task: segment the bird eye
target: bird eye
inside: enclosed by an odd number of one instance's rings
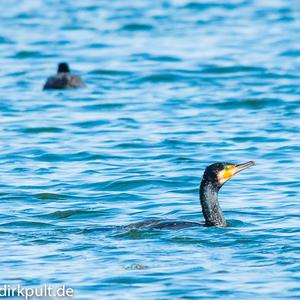
[[[226,172],[227,171],[231,168],[227,165],[225,167]]]

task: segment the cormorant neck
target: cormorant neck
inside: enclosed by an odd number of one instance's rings
[[[217,184],[206,179],[203,179],[200,186],[200,200],[202,208],[203,215],[205,219],[205,222],[206,226],[215,226],[222,227],[227,226],[226,221],[221,208],[218,201],[218,192],[220,188]]]

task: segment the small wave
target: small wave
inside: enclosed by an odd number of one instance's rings
[[[52,193],[36,193],[38,194],[34,194],[33,196],[38,199],[43,200],[52,200],[65,199],[69,197],[67,195]]]
[[[33,133],[31,134],[40,133],[52,133],[50,132],[56,133],[63,132],[64,130],[64,129],[56,127],[30,127],[32,128],[27,128],[22,131],[25,133]]]
[[[158,74],[153,74],[145,76],[139,79],[138,81],[143,82],[150,82],[154,83],[165,82],[175,82],[185,80],[186,78],[185,76],[171,73],[156,73]]]
[[[18,227],[25,228],[35,228],[33,229],[41,228],[39,229],[45,228],[56,227],[55,225],[43,222],[29,221],[15,221],[11,222],[3,223],[0,225],[0,227],[9,228],[13,227],[20,228]]]
[[[50,58],[55,57],[55,55],[45,54],[47,53],[42,53],[38,51],[23,50],[16,53],[13,57],[18,59],[37,58]]]
[[[97,104],[89,105],[82,106],[82,109],[89,111],[110,111],[114,109],[120,109],[127,105],[126,104],[116,103],[105,103],[101,104]]]
[[[146,60],[164,62],[179,62],[183,60],[175,56],[167,55],[154,55],[147,53],[139,53],[137,54],[132,55],[134,61],[135,60]]]
[[[284,104],[284,102],[278,99],[262,99],[252,98],[254,99],[234,100],[229,100],[225,102],[219,103],[215,103],[215,106],[219,107],[221,109],[232,109],[236,110],[237,108],[254,109],[262,109],[266,107],[277,107],[280,105]]]
[[[296,49],[294,50],[287,50],[280,53],[281,56],[294,57],[299,57],[300,55],[300,50],[296,50]]]
[[[111,47],[111,45],[102,43],[91,43],[89,46],[90,48],[97,49],[107,48]]]
[[[40,161],[54,162],[55,161],[90,161],[107,158],[107,155],[96,154],[88,152],[77,152],[79,153],[67,154],[58,154],[48,153],[40,155],[35,156],[35,160]]]
[[[212,67],[206,68],[202,70],[202,73],[213,74],[219,74],[238,73],[257,73],[257,72],[261,73],[266,71],[265,69],[260,67],[246,66],[229,66],[227,67]]]
[[[98,70],[94,70],[89,73],[92,74],[108,76],[130,76],[134,74],[133,72],[117,70],[99,69]]]
[[[162,186],[166,187],[171,187],[178,186],[182,185],[182,183],[174,181],[169,180],[149,179],[145,180],[141,179],[125,179],[123,180],[119,180],[112,182],[111,182],[106,185],[102,187],[102,190],[107,191],[111,190],[114,191],[122,191],[126,190],[142,188],[145,189],[153,187],[162,187]]]
[[[139,23],[129,23],[131,24],[127,24],[121,27],[120,30],[125,31],[148,31],[153,30],[154,27],[152,25]]]
[[[183,60],[179,58],[174,56],[160,55],[162,56],[148,56],[149,61],[150,60],[162,62],[179,62]]]
[[[80,122],[72,123],[71,125],[82,128],[91,128],[100,126],[109,124],[110,122],[106,120],[92,120],[94,121],[90,121]]]
[[[0,36],[0,44],[14,44],[14,42],[10,39],[6,37]]]
[[[183,8],[194,10],[205,10],[213,8],[214,8],[233,9],[239,6],[237,5],[239,4],[229,3],[205,2],[188,2]]]
[[[134,142],[128,143],[130,142],[126,143],[120,143],[116,145],[115,146],[115,147],[123,149],[133,149],[131,148],[138,149],[142,149],[149,148],[149,146],[144,144],[144,143],[141,142],[137,143],[133,141]]]
[[[118,229],[122,232],[118,232],[112,235],[114,238],[131,239],[136,240],[143,239],[147,239],[152,237],[155,238],[163,234],[163,231],[161,230],[149,229],[148,230],[142,229],[135,229],[125,230],[121,227]]]
[[[89,210],[84,210],[77,209],[73,210],[57,211],[51,213],[45,214],[37,215],[37,217],[53,219],[64,219],[69,218],[75,216],[94,215],[102,214],[102,212],[101,211]]]

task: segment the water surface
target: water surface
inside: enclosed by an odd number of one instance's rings
[[[297,1],[272,0],[268,1],[242,0],[213,1],[167,0],[151,1],[105,0],[55,1],[49,0],[23,1],[3,0],[0,5],[2,9],[0,42],[1,56],[0,87],[1,172],[0,189],[0,247],[1,283],[34,287],[46,284],[72,286],[78,299],[250,299],[300,299],[299,178],[300,49],[299,44],[300,8]],[[208,164],[218,161],[240,162],[255,160],[256,166],[238,175],[221,190],[220,201],[229,224],[227,228],[194,228],[175,231],[159,230],[120,230],[112,226],[156,218],[203,221],[198,198],[198,187],[203,171]],[[87,85],[85,89],[65,91],[41,91],[45,79],[56,71],[56,63],[67,60],[76,73],[81,74]]]

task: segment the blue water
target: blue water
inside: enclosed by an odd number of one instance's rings
[[[0,189],[0,283],[36,287],[45,284],[73,287],[77,299],[300,299],[300,185],[299,180],[300,116],[300,6],[298,1],[272,0],[209,0],[203,1],[181,0],[134,1],[124,0],[107,1],[89,0],[65,1],[43,0],[2,0],[1,4],[0,33],[1,66],[0,71],[1,172]],[[196,228],[175,230],[120,230],[112,226],[156,218],[203,221],[198,198],[198,186],[206,166],[216,161],[243,162],[255,159],[256,166],[238,175],[223,187],[220,193],[220,202],[230,226],[226,228]],[[42,87],[47,77],[55,73],[59,61],[67,61],[75,72],[81,75],[87,85],[85,89],[62,91],[43,91]]]

